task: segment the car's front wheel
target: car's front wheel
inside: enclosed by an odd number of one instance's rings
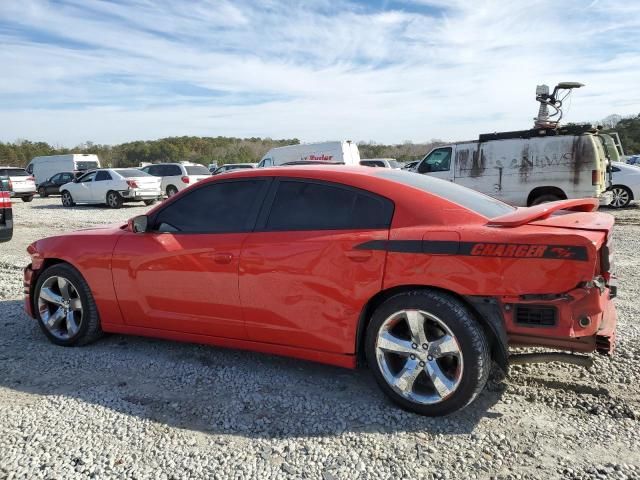
[[[123,203],[122,198],[117,192],[111,191],[107,193],[106,199],[106,203],[110,208],[117,209],[121,208]]]
[[[75,203],[71,195],[68,191],[63,191],[61,195],[61,200],[63,207],[72,207],[76,204]]]
[[[40,327],[52,343],[63,346],[73,346],[86,344],[96,340],[102,335],[97,309],[92,293],[87,283],[78,271],[69,264],[55,264],[41,273],[35,286],[33,299],[34,303],[34,308]]]
[[[391,296],[374,312],[366,333],[365,346],[367,360],[380,387],[393,401],[409,411],[429,416],[446,415],[462,408],[472,402],[485,386],[489,374],[491,362],[489,346],[482,328],[467,307],[451,295],[429,290],[416,290]]]

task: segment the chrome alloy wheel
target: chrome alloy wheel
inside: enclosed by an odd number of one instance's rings
[[[118,194],[114,192],[112,192],[108,194],[107,198],[107,202],[108,206],[112,208],[116,208],[118,205],[119,197],[118,199]]]
[[[436,316],[420,310],[401,310],[388,317],[378,331],[375,348],[377,361],[384,378],[391,388],[404,398],[420,404],[433,404],[441,402],[453,394],[461,382],[463,370],[463,358],[461,348],[456,338],[446,324]]]
[[[61,340],[66,340],[73,337],[78,333],[83,317],[83,310],[82,303],[77,288],[66,278],[59,276],[52,276],[43,283],[37,299],[40,317],[46,329],[55,337]]]
[[[612,192],[613,198],[610,204],[612,207],[619,208],[627,206],[630,202],[630,198],[629,193],[625,188],[619,187],[613,187]]]

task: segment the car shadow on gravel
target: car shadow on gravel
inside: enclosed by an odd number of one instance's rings
[[[78,348],[63,348],[51,344],[40,330],[37,324],[23,313],[21,301],[0,301],[0,387],[46,397],[33,401],[50,401],[49,396],[62,396],[71,409],[82,408],[82,404],[92,404],[124,414],[175,427],[209,433],[239,435],[249,438],[275,438],[309,436],[330,436],[351,432],[389,433],[410,431],[452,434],[469,434],[482,419],[489,420],[500,417],[492,408],[501,398],[505,384],[492,381],[476,401],[465,409],[447,417],[427,418],[404,411],[389,402],[378,388],[367,369],[349,370],[292,359],[249,352],[120,335],[109,335],[89,346]]]

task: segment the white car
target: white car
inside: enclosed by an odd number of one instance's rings
[[[212,175],[216,175],[229,172],[238,169],[243,169],[256,168],[258,164],[256,163],[229,163],[231,164],[226,164],[219,167],[212,172]]]
[[[360,166],[377,167],[384,168],[399,169],[403,166],[393,158],[374,158],[370,159],[360,159]]]
[[[153,176],[161,178],[161,188],[163,193],[170,197],[192,184],[198,181],[208,178],[210,174],[209,170],[201,164],[183,162],[185,163],[165,163],[148,165],[140,169],[140,170]]]
[[[620,162],[612,162],[612,185],[611,190],[613,197],[610,206],[614,208],[620,208],[628,206],[631,201],[640,199],[640,166],[630,165]]]
[[[105,204],[112,208],[120,208],[124,202],[133,202],[142,201],[147,205],[151,205],[163,196],[160,186],[161,180],[137,169],[131,168],[99,169],[90,171],[72,182],[62,185],[60,189],[63,207],[73,207],[76,203],[99,204]]]
[[[11,197],[20,198],[24,202],[31,202],[36,192],[36,187],[34,179],[25,169],[7,166],[8,167],[0,167],[0,183],[5,183],[5,189],[8,190]]]

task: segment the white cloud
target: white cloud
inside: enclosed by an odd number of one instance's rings
[[[108,143],[181,134],[290,137],[312,140],[344,138],[390,142],[475,138],[480,132],[527,128],[538,107],[533,100],[536,84],[578,80],[588,85],[575,93],[567,121],[597,120],[611,113],[634,114],[640,113],[640,89],[637,75],[640,65],[640,3],[622,1],[596,2],[587,10],[581,2],[439,1],[409,2],[385,11],[362,4],[319,0],[299,3],[269,1],[119,2],[88,2],[69,0],[61,4],[32,0],[25,2],[0,2],[0,140],[9,141],[19,138],[41,139],[71,146],[85,140]],[[216,91],[207,97],[204,88]]]

